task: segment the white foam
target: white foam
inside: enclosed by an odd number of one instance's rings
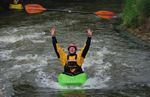
[[[91,42],[96,43],[102,42],[104,40],[100,40],[92,39]]]
[[[15,59],[19,61],[26,60],[38,60],[39,59],[37,54],[31,55],[33,54],[27,54],[23,56],[18,56],[13,59]]]
[[[23,37],[21,36],[1,36],[0,38],[0,42],[2,42],[13,43],[23,39]]]
[[[21,64],[23,63],[16,65],[15,65],[12,67],[6,70],[8,71],[5,71],[4,76],[8,78],[14,78],[12,77],[16,78],[21,77],[21,75],[27,72],[31,72],[33,70],[37,70],[35,69],[41,68],[47,66],[48,62],[47,61],[49,57],[45,56],[39,56],[35,54],[34,57],[32,54],[28,54],[24,56],[20,56],[13,58],[17,60],[17,61],[21,61],[26,60],[26,64]]]
[[[37,33],[34,33],[22,36],[26,39],[37,38],[39,38],[43,35],[45,35],[45,32],[41,32]]]
[[[5,34],[13,34],[19,31],[19,29],[18,28],[8,27],[3,27],[5,28],[1,28],[0,31],[1,32]]]
[[[89,78],[84,85],[84,87],[82,88],[87,89],[99,89],[107,87],[106,82],[110,80],[110,77],[107,77],[104,79],[96,77],[92,78]]]
[[[84,64],[83,65],[83,69],[85,67],[89,67],[95,64],[101,64],[105,63],[103,62],[105,54],[117,54],[115,52],[111,52],[105,47],[103,47],[100,51],[96,51],[95,53],[95,51],[89,52],[89,56],[85,58]]]
[[[34,40],[35,39],[39,39],[43,34],[44,36],[45,32],[40,32],[38,33],[34,33],[26,35],[15,35],[1,36],[0,38],[0,42],[13,43],[14,43],[21,40],[25,39]]]
[[[19,29],[18,28],[14,28],[10,31],[13,31],[10,33],[15,33],[19,31]]]
[[[108,75],[107,75],[106,71],[109,70],[112,65],[111,63],[107,62],[105,62],[103,61],[105,57],[105,54],[117,54],[114,52],[112,52],[107,49],[107,48],[104,47],[99,51],[94,52],[96,51],[92,52],[90,52],[90,56],[87,57],[85,61],[83,66],[84,68],[86,67],[91,68],[92,66],[96,68],[95,69],[94,71],[96,71],[92,73],[94,73],[94,77],[93,78],[89,78],[83,87],[83,88],[90,89],[98,89],[102,88],[107,87],[106,81],[107,82],[112,78]]]
[[[21,77],[21,75],[25,73],[30,72],[35,69],[37,68],[41,68],[47,64],[39,64],[31,63],[29,64],[15,65],[11,68],[9,70],[8,68],[6,72],[5,70],[4,76],[7,78],[17,78]]]
[[[33,40],[35,39],[31,40],[33,43],[45,43],[45,40]]]
[[[12,57],[11,56],[11,52],[12,54],[13,50],[2,50],[4,51],[0,51],[0,59],[6,61],[6,60],[10,60]]]
[[[46,56],[44,55],[40,55],[40,56],[36,54],[27,54],[23,56],[18,56],[14,58],[15,60],[20,61],[25,61],[34,62],[40,64],[47,64],[49,59],[54,59],[54,57],[50,55]]]
[[[116,52],[112,52],[110,51],[105,47],[104,47],[100,50],[102,51],[98,51],[98,54],[102,54],[101,53],[104,55],[105,54],[116,54]]]
[[[42,69],[38,70],[38,71],[35,81],[39,88],[40,87],[46,87],[56,89],[60,89],[61,87],[58,83],[53,80],[53,79],[52,77],[51,79],[52,75],[48,75],[48,74],[42,71]]]

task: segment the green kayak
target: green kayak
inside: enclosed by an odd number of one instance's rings
[[[86,73],[82,73],[74,76],[70,76],[62,73],[60,74],[59,74],[58,78],[58,82],[59,84],[64,86],[65,85],[79,85],[77,86],[82,85],[86,82],[87,78],[87,74]]]

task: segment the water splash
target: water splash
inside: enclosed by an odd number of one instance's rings
[[[11,59],[12,58],[11,53],[14,51],[12,50],[2,50],[4,51],[0,51],[0,58],[2,61],[6,61]]]
[[[107,82],[112,78],[106,74],[105,73],[106,71],[110,69],[111,65],[111,63],[102,61],[104,60],[104,55],[109,53],[110,54],[116,54],[114,53],[109,51],[105,48],[102,48],[102,50],[96,52],[96,55],[94,51],[89,53],[94,53],[95,55],[96,56],[88,56],[83,65],[83,68],[89,68],[93,66],[95,70],[92,70],[95,72],[91,72],[94,74],[93,78],[92,76],[89,76],[89,77],[85,84],[81,86],[62,86],[58,84],[56,78],[57,80],[57,75],[56,73],[52,73],[48,74],[48,73],[43,71],[43,69],[39,69],[36,77],[36,80],[35,80],[39,88],[40,87],[45,87],[55,89],[99,89],[107,87],[106,82]],[[55,78],[53,77],[54,75],[55,77]],[[90,74],[90,71],[88,71],[89,72]],[[92,61],[93,60],[95,61]]]

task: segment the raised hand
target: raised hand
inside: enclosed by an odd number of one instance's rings
[[[51,36],[55,36],[56,35],[56,31],[55,27],[51,27],[50,30]]]
[[[93,31],[92,30],[88,28],[86,31],[88,37],[92,37]]]

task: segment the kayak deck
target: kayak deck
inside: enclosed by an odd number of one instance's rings
[[[74,76],[70,76],[62,73],[60,75],[59,73],[58,79],[58,83],[61,85],[80,85],[84,84],[87,79],[87,74],[86,73],[82,73]]]

